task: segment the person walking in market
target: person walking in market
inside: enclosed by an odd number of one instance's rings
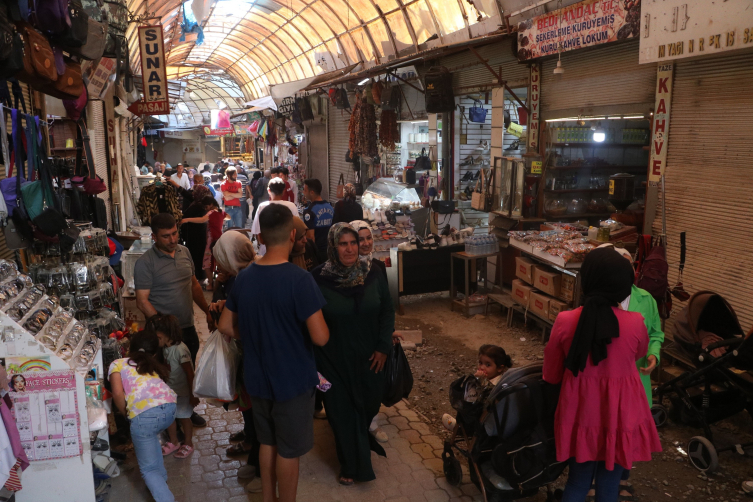
[[[599,502],[614,502],[619,499],[621,474],[636,461],[650,461],[654,452],[661,452],[661,445],[635,362],[647,355],[649,343],[648,333],[642,315],[622,310],[621,305],[631,294],[634,277],[632,266],[612,248],[594,249],[587,255],[581,268],[584,305],[574,310],[559,313],[544,353],[543,379],[550,384],[561,384],[554,429],[557,461],[569,461],[569,473],[562,502],[579,502],[584,501],[595,478],[595,500]]]
[[[314,448],[313,413],[315,388],[319,383],[312,347],[327,344],[329,334],[321,309],[325,301],[311,275],[288,261],[295,238],[292,213],[280,204],[272,204],[259,211],[260,239],[267,248],[266,254],[240,272],[237,276],[219,323],[221,333],[241,341],[243,349],[244,382],[252,403],[252,409],[257,436],[260,443],[260,459],[263,502],[292,502],[296,500],[299,471],[299,458]]]
[[[629,312],[636,312],[642,314],[648,333],[649,341],[647,354],[636,362],[637,368],[646,394],[649,408],[652,404],[652,385],[650,375],[657,366],[659,362],[661,348],[665,338],[661,325],[661,320],[656,301],[651,294],[633,284],[629,296],[620,304],[620,308]],[[635,500],[634,488],[628,481],[630,474],[630,469],[625,469],[621,478],[619,498],[621,502],[627,502]],[[625,248],[617,248],[610,244],[604,244],[599,248],[611,247],[632,264],[633,260],[632,255]],[[587,502],[595,500],[595,488],[593,485],[586,499]]]
[[[308,233],[307,238],[315,242],[319,251],[319,258],[322,263],[328,258],[328,233],[333,223],[334,209],[330,203],[323,200],[321,196],[322,188],[321,182],[317,179],[308,179],[304,181],[304,196],[309,203],[303,214],[303,219],[308,228]]]
[[[328,236],[328,260],[312,272],[327,303],[322,310],[330,332],[330,342],[326,345],[315,349],[318,370],[333,385],[324,395],[324,407],[335,437],[336,449],[341,468],[339,482],[344,485],[375,480],[375,475],[371,461],[371,450],[384,457],[384,450],[369,432],[370,425],[380,409],[385,379],[384,365],[391,350],[395,319],[395,313],[386,278],[372,263],[369,257],[359,259],[358,233],[345,223],[337,223],[330,228]]]
[[[176,222],[171,214],[161,213],[152,218],[151,226],[154,245],[137,260],[134,270],[134,276],[137,306],[147,319],[157,314],[172,315],[178,318],[182,332],[183,342],[188,346],[194,365],[200,345],[198,334],[194,325],[193,304],[196,303],[206,316],[209,330],[213,331],[215,327],[200,284],[196,277],[194,263],[190,251],[179,243],[179,236]],[[195,427],[204,427],[207,421],[194,412],[190,418]]]
[[[243,228],[242,221],[242,212],[240,199],[245,196],[242,189],[242,184],[237,179],[237,172],[235,166],[229,166],[225,172],[227,177],[225,182],[221,185],[221,189],[224,199],[225,211],[231,218],[230,228]]]
[[[344,186],[344,198],[336,203],[334,207],[334,216],[333,223],[340,223],[338,222],[350,223],[357,220],[363,220],[364,215],[362,206],[356,201],[356,189],[354,185],[349,183]]]

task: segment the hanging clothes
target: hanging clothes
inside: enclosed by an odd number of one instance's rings
[[[141,195],[137,204],[137,211],[141,220],[144,225],[149,225],[153,216],[160,213],[168,213],[173,215],[178,223],[182,218],[182,213],[176,190],[170,185],[160,185],[152,184],[141,189]]]
[[[18,459],[11,469],[9,473],[9,477],[4,486],[5,489],[11,492],[21,491],[22,487],[19,473],[18,469],[19,470],[21,463]]]

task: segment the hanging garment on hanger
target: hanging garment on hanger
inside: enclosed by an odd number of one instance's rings
[[[182,214],[176,191],[171,185],[164,184],[160,186],[149,185],[141,189],[141,194],[136,209],[142,224],[149,225],[152,217],[160,213],[165,212],[173,215],[178,223],[182,218]]]

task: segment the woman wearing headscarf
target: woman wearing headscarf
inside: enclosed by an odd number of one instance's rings
[[[572,311],[560,313],[552,329],[550,340],[545,349],[543,379],[552,384],[562,384],[555,419],[555,441],[558,461],[569,461],[569,475],[562,502],[583,502],[595,478],[596,502],[615,502],[618,498],[620,479],[625,469],[631,469],[633,461],[650,461],[652,453],[661,451],[661,446],[635,362],[645,356],[648,348],[648,334],[642,315],[620,309],[620,304],[630,295],[634,277],[631,265],[612,248],[601,248],[588,253],[581,269],[584,305]]]
[[[224,233],[216,242],[212,251],[219,272],[217,280],[220,286],[215,288],[213,296],[214,303],[210,304],[210,310],[220,315],[224,308],[225,302],[233,287],[237,274],[255,260],[255,255],[252,243],[248,237],[242,232],[232,230]],[[248,456],[247,464],[238,470],[238,478],[248,482],[247,491],[261,491],[260,479],[256,476],[260,474],[259,456],[260,444],[257,438],[254,426],[250,399],[243,386],[242,366],[237,377],[237,384],[239,391],[239,405],[244,421],[244,429],[230,436],[230,441],[238,443],[225,450],[228,457]]]
[[[314,242],[307,239],[306,235],[308,228],[300,217],[293,217],[293,225],[296,232],[296,239],[288,261],[309,272],[320,264],[318,257],[318,250]]]
[[[337,223],[341,222],[346,223],[350,223],[355,220],[363,220],[363,210],[360,204],[356,200],[356,190],[354,185],[349,183],[344,186],[344,198],[336,203],[334,207],[334,212],[333,223]]]
[[[386,265],[380,260],[373,258],[374,239],[371,225],[367,222],[363,220],[353,220],[350,224],[353,229],[358,233],[359,251],[359,256],[363,259],[367,259],[372,262],[372,266],[376,267],[386,276]]]
[[[385,276],[375,268],[369,259],[359,259],[357,232],[345,223],[336,223],[330,229],[328,235],[328,260],[312,272],[327,302],[322,310],[330,332],[330,341],[323,347],[315,348],[317,367],[321,374],[331,382],[333,386],[324,394],[324,404],[335,438],[337,455],[341,466],[339,482],[345,485],[376,479],[371,463],[371,449],[383,456],[385,452],[369,433],[369,426],[380,407],[385,377],[383,367],[392,346],[392,335],[395,319],[394,310]]]

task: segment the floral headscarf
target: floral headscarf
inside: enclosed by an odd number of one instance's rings
[[[193,199],[195,203],[201,203],[202,199],[207,196],[211,196],[211,192],[209,188],[204,185],[195,184],[192,189],[193,193]]]
[[[347,267],[341,263],[337,251],[338,244],[341,237],[344,233],[353,233],[358,240],[358,234],[349,224],[340,222],[333,225],[330,229],[328,235],[327,261],[323,266],[320,274],[322,278],[331,283],[337,288],[349,289],[364,286],[367,277],[371,269],[371,260],[363,260],[359,258],[354,265]]]
[[[226,271],[234,276],[254,261],[255,255],[252,243],[245,234],[237,231],[227,231],[217,240],[212,252],[217,263]]]
[[[347,183],[344,187],[344,198],[347,199],[356,199],[356,191],[355,186],[351,183]]]
[[[361,220],[355,220],[350,223],[350,225],[358,234],[362,230],[367,229],[371,234],[373,239],[374,237],[372,228],[370,224],[365,221]],[[372,247],[372,251],[368,255],[360,256],[360,245],[359,248],[359,255],[360,259],[368,259],[368,261],[371,261],[373,253],[373,244]],[[359,240],[360,242],[360,235]]]

